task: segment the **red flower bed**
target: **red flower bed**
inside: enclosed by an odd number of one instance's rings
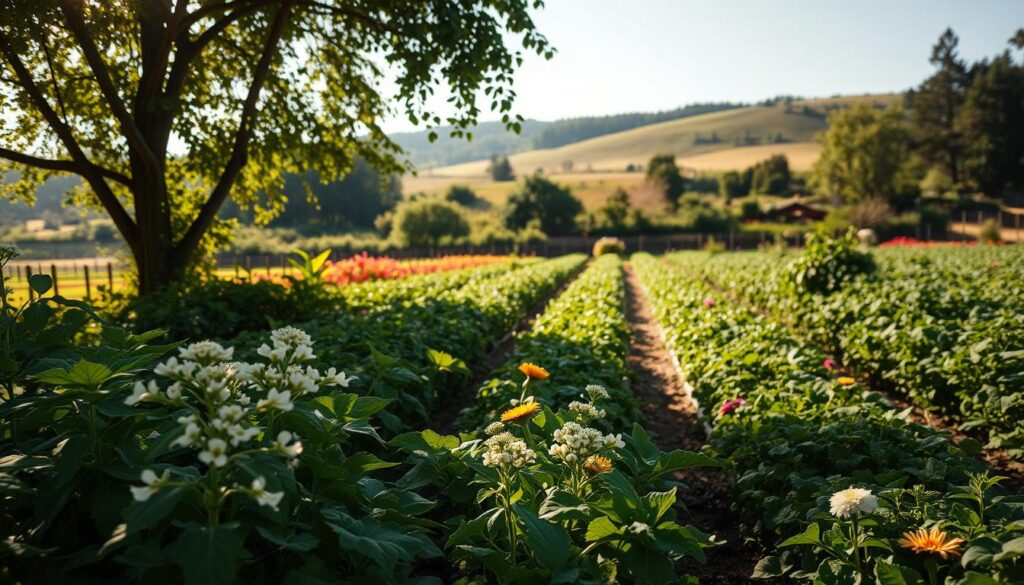
[[[502,255],[454,255],[437,258],[400,261],[389,257],[372,257],[365,253],[337,262],[329,262],[323,274],[324,281],[336,284],[346,284],[385,279],[400,279],[416,274],[447,271],[473,267],[505,260],[509,257]]]
[[[973,246],[978,244],[974,241],[957,242],[923,241],[913,237],[896,237],[880,244],[879,247],[930,247],[953,246]]]

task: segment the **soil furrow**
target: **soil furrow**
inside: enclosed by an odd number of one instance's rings
[[[659,326],[648,305],[641,284],[630,265],[625,267],[626,289],[626,313],[631,332],[630,366],[635,375],[633,389],[639,400],[645,417],[645,426],[662,450],[680,449],[699,450],[704,442],[704,427],[697,417],[695,405],[686,391],[669,352],[663,344]],[[688,511],[681,516],[682,522],[692,524],[701,530],[716,535],[716,539],[725,542],[707,551],[707,564],[702,565],[688,558],[681,566],[682,570],[699,578],[702,584],[733,585],[748,584],[755,565],[763,555],[756,545],[744,541],[739,531],[739,523],[728,504],[731,499],[731,486],[724,473],[717,469],[695,469],[678,473],[676,479],[689,487],[680,495]]]

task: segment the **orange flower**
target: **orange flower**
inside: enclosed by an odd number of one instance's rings
[[[844,386],[849,386],[854,384],[858,381],[855,378],[847,376],[842,376],[837,379],[838,383]]]
[[[609,472],[612,468],[612,463],[609,458],[597,455],[592,455],[586,459],[584,463],[584,468],[591,473],[604,473]]]
[[[899,543],[903,547],[909,548],[918,553],[938,553],[945,560],[949,554],[959,555],[958,546],[964,542],[962,538],[955,538],[948,540],[949,534],[934,526],[930,531],[923,529],[904,533]]]
[[[535,402],[528,403],[524,403],[503,412],[501,416],[501,421],[507,423],[523,420],[541,410],[541,405]]]
[[[519,370],[530,379],[541,380],[547,379],[550,375],[548,371],[542,367],[532,363],[524,362],[519,366]]]

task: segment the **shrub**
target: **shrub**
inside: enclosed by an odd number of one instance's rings
[[[470,227],[463,211],[456,204],[436,199],[419,199],[421,200],[403,202],[396,209],[391,237],[401,246],[434,246],[452,242],[469,235]]]
[[[522,188],[509,197],[506,223],[511,229],[525,229],[531,220],[538,220],[542,231],[549,235],[564,235],[572,233],[576,228],[576,216],[584,210],[579,200],[574,197],[569,189],[553,182],[538,174],[526,178]]]
[[[626,251],[626,247],[624,242],[621,239],[613,237],[602,237],[596,241],[593,247],[593,256],[598,257],[607,254],[623,255]]]
[[[982,243],[997,243],[1001,241],[1000,224],[994,219],[989,219],[983,223],[978,235],[978,241]]]
[[[858,250],[858,241],[852,229],[839,238],[831,238],[822,233],[811,233],[807,235],[805,248],[802,254],[787,267],[787,277],[799,292],[819,294],[831,294],[859,275],[874,273],[876,267],[873,257],[868,253]]]

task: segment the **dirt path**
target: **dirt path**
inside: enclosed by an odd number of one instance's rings
[[[670,355],[662,343],[659,326],[646,301],[639,279],[630,266],[625,267],[626,291],[626,310],[632,338],[629,360],[630,366],[635,374],[633,390],[639,399],[645,418],[645,426],[661,449],[699,450],[705,439],[702,425],[697,419],[695,406],[686,393]],[[719,469],[698,469],[678,473],[676,479],[685,483],[690,488],[681,494],[689,512],[680,517],[681,523],[689,523],[706,532],[716,534],[716,539],[726,543],[707,551],[708,562],[704,566],[687,558],[681,567],[686,573],[697,576],[702,584],[731,585],[748,584],[754,567],[763,554],[755,545],[745,543],[738,530],[738,521],[727,505],[731,498],[729,481]]]
[[[454,434],[459,430],[455,428],[455,423],[462,410],[471,404],[476,397],[476,391],[488,378],[493,371],[504,364],[515,346],[516,334],[529,329],[537,317],[543,313],[550,302],[562,294],[565,290],[589,266],[589,262],[568,278],[561,286],[534,304],[516,324],[479,363],[471,364],[472,380],[448,398],[445,409],[437,409],[432,418],[430,427],[442,434]]]

